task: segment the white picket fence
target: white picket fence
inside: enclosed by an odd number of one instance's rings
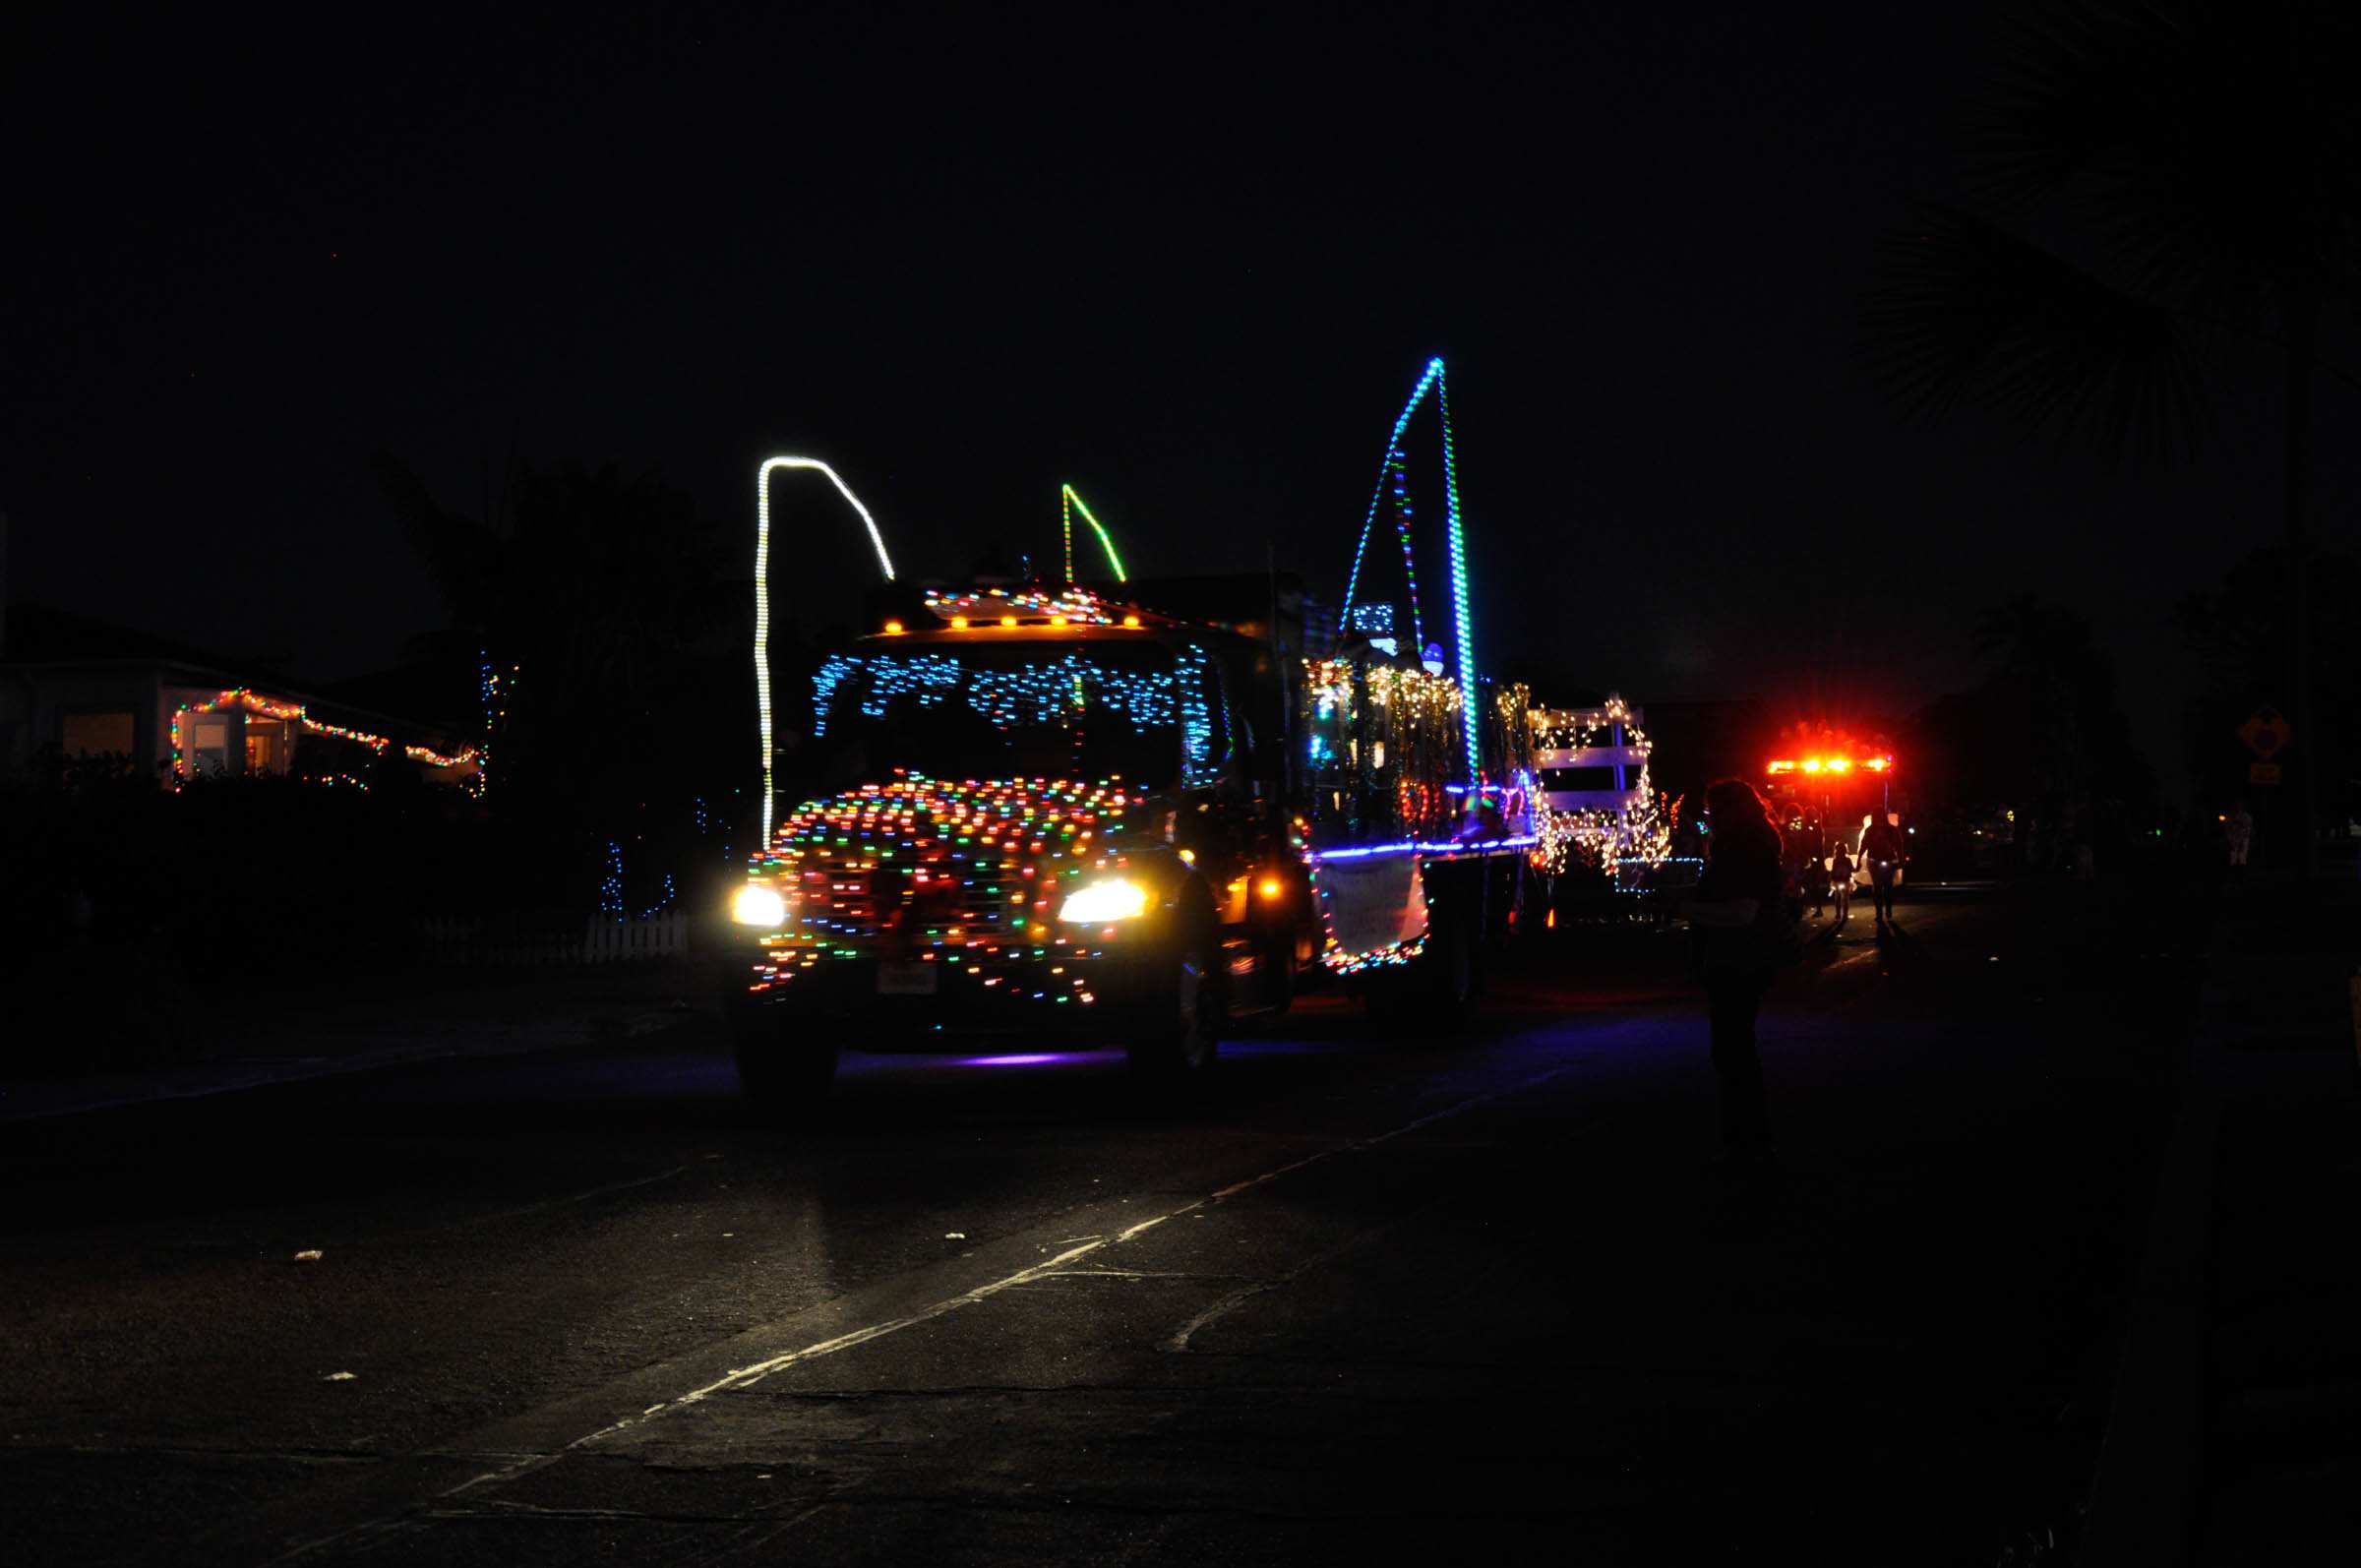
[[[584,922],[580,935],[546,928],[533,931],[506,930],[481,918],[438,917],[423,922],[429,957],[434,962],[465,966],[545,966],[643,961],[685,957],[690,952],[690,922],[687,913],[677,910],[643,919],[615,920],[592,917]]]
[[[582,961],[591,964],[685,956],[689,948],[689,922],[686,913],[673,911],[642,920],[592,920],[586,924]]]

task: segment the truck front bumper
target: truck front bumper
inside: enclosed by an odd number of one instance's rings
[[[758,1045],[787,1031],[829,1030],[840,1049],[879,1052],[925,1052],[980,1040],[1052,1035],[1066,1037],[1098,1036],[1119,1045],[1142,1010],[1172,992],[1173,976],[1170,955],[1144,951],[1080,959],[1060,957],[1000,964],[984,971],[939,960],[895,964],[868,956],[831,959],[755,989],[742,989],[725,998],[725,1011],[740,1045]]]

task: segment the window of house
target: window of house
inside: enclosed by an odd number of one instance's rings
[[[183,717],[182,772],[189,775],[225,774],[228,770],[228,720],[218,717],[189,715]]]
[[[289,758],[285,724],[249,718],[245,727],[246,772],[251,775],[285,772]]]
[[[112,754],[128,755],[134,752],[134,714],[129,711],[67,713],[62,720],[62,749],[67,755],[78,756]]]

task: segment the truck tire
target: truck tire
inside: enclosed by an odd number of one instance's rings
[[[790,1119],[815,1114],[825,1102],[835,1076],[839,1054],[834,1044],[814,1040],[780,1020],[756,1020],[738,1029],[734,1055],[741,1088],[749,1104],[767,1118]]]
[[[1211,1072],[1226,1020],[1218,948],[1206,940],[1188,942],[1173,959],[1168,988],[1142,1004],[1128,1051],[1129,1066],[1145,1080],[1168,1083],[1201,1083]]]
[[[1481,986],[1481,944],[1467,913],[1445,908],[1430,935],[1421,962],[1425,971],[1423,1008],[1434,1027],[1454,1031],[1470,1020]]]
[[[1272,1017],[1285,1015],[1292,1009],[1297,988],[1293,942],[1291,938],[1271,943],[1268,952],[1261,961],[1264,967],[1263,1002]]]

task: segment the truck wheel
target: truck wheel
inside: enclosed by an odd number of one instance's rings
[[[831,1087],[838,1063],[838,1050],[831,1044],[813,1040],[774,1022],[740,1033],[734,1055],[742,1091],[751,1105],[768,1117],[790,1117],[810,1114],[823,1104]]]
[[[1128,1052],[1130,1066],[1143,1076],[1170,1081],[1201,1081],[1209,1072],[1217,1055],[1219,1038],[1226,1020],[1215,947],[1201,942],[1188,945],[1173,962],[1166,991],[1143,1005],[1138,1028]]]
[[[1430,935],[1423,957],[1426,983],[1425,1009],[1435,1026],[1452,1030],[1464,1024],[1473,1012],[1481,982],[1479,945],[1470,922],[1459,914],[1447,910]]]
[[[1266,978],[1263,993],[1264,1001],[1273,1017],[1283,1015],[1291,1010],[1297,990],[1293,946],[1291,941],[1274,941],[1263,959]]]

